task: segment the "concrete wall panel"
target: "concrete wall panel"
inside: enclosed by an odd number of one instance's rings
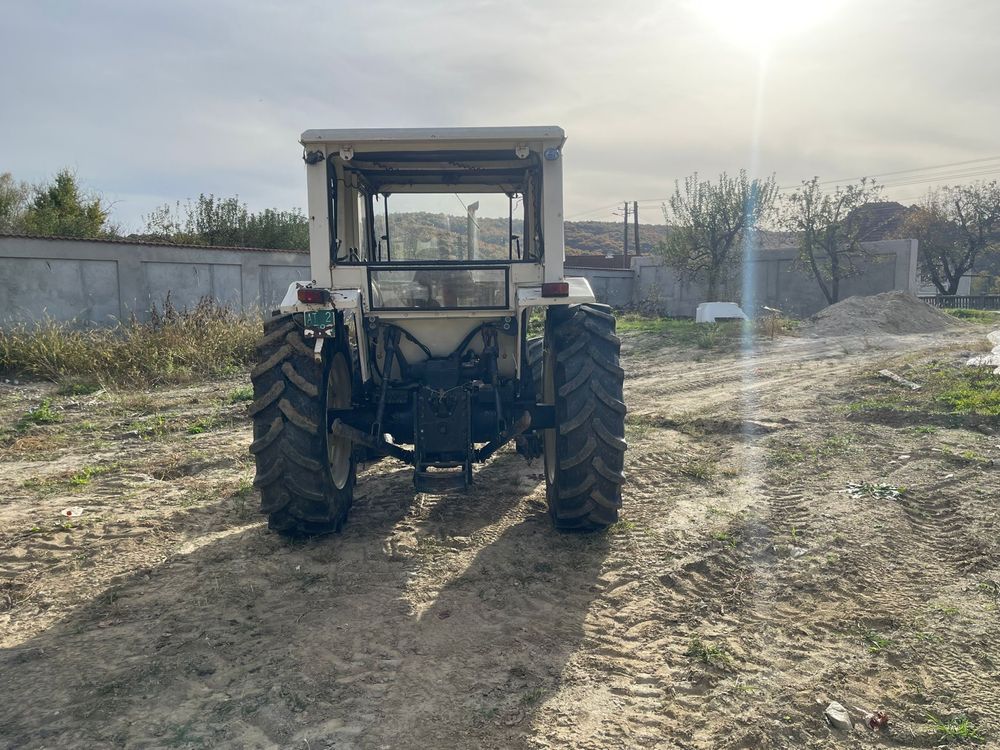
[[[212,295],[211,265],[206,263],[196,263],[162,262],[142,262],[145,297],[150,304],[162,307],[168,295],[173,305],[178,309],[194,307],[201,298]]]
[[[36,320],[43,312],[57,319],[103,324],[133,312],[142,319],[148,317],[151,302],[161,306],[168,292],[176,307],[190,307],[206,296],[237,309],[260,309],[265,290],[271,306],[281,299],[290,281],[309,277],[308,255],[300,252],[145,244],[112,241],[0,236],[0,321]]]
[[[283,298],[290,284],[296,281],[311,279],[309,266],[305,265],[299,266],[260,265],[260,285],[259,298],[264,309],[272,308],[279,304]]]
[[[0,320],[23,320],[34,321],[47,317],[63,320],[78,320],[84,323],[104,323],[116,318],[120,312],[117,262],[109,260],[9,257],[0,257]]]
[[[212,296],[218,301],[235,309],[244,307],[242,269],[241,265],[235,264],[212,264],[211,268],[212,280]]]

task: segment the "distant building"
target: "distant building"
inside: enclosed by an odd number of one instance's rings
[[[936,295],[940,293],[932,282],[921,279],[918,289],[918,295],[925,296]],[[960,280],[956,295],[967,295],[971,294],[971,286],[973,274],[965,274]]]

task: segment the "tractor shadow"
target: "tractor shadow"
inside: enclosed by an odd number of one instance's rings
[[[555,534],[537,499],[525,499],[522,458],[503,453],[478,473],[477,483],[467,494],[415,499],[409,469],[388,463],[371,470],[361,481],[355,506],[343,534],[303,541],[288,541],[268,532],[263,524],[247,527],[232,520],[225,503],[171,515],[172,528],[205,529],[206,512],[219,520],[212,537],[196,536],[186,550],[117,582],[32,639],[0,653],[0,748],[67,747],[521,747],[534,715],[558,686],[567,661],[577,649],[607,550],[606,538]],[[456,547],[418,542],[423,538],[470,538]],[[416,547],[397,544],[416,535]]]

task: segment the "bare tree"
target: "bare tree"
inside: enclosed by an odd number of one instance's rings
[[[839,301],[842,280],[858,273],[858,261],[868,254],[863,244],[869,235],[877,232],[877,224],[863,207],[878,200],[882,189],[871,180],[864,177],[858,184],[836,187],[833,193],[824,193],[818,178],[814,177],[788,196],[783,202],[781,221],[782,226],[795,234],[798,240],[800,261],[809,268],[829,305]]]
[[[774,177],[750,180],[743,169],[734,177],[722,173],[717,182],[699,181],[697,172],[684,180],[683,187],[676,181],[674,194],[669,198],[669,209],[663,205],[664,216],[672,232],[657,248],[671,266],[681,271],[683,277],[702,279],[706,282],[708,300],[717,300],[720,284],[735,266],[739,247],[746,233],[755,229],[773,208],[777,191]]]

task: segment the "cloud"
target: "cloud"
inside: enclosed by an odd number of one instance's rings
[[[566,128],[566,211],[568,215],[627,199],[666,195],[675,180],[695,170],[707,175],[751,165],[789,185],[814,174],[841,178],[1000,154],[994,139],[1000,120],[1000,59],[993,52],[993,31],[1000,26],[1000,6],[984,1],[955,4],[847,2],[821,24],[782,41],[771,55],[758,102],[758,61],[752,49],[735,44],[682,2],[404,2],[176,2],[157,4],[99,0],[89,3],[20,3],[6,10],[0,37],[0,59],[5,71],[0,167],[24,179],[39,180],[68,165],[115,201],[118,221],[133,227],[155,205],[205,193],[238,194],[253,207],[305,205],[305,186],[297,136],[313,127],[558,124]]]

